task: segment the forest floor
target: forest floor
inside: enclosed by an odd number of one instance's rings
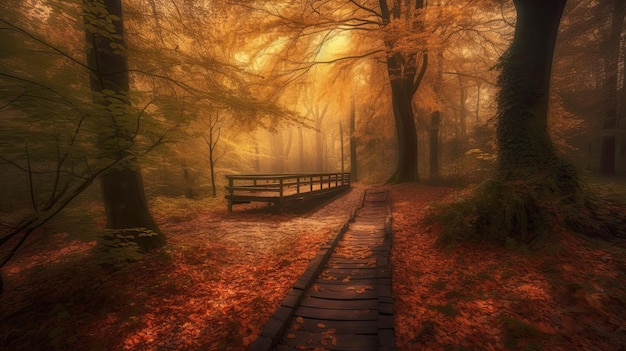
[[[322,207],[303,213],[270,214],[262,210],[237,207],[229,214],[223,204],[206,208],[189,203],[179,207],[162,199],[153,204],[156,219],[168,237],[168,247],[114,273],[100,268],[93,251],[96,242],[75,240],[67,233],[54,234],[31,244],[3,270],[5,277],[5,292],[0,302],[0,350],[246,350],[293,283],[305,269],[320,246],[336,233],[360,200],[364,188],[358,184],[353,190]],[[626,248],[597,241],[588,241],[562,231],[558,231],[558,241],[531,252],[523,248],[498,248],[483,246],[465,246],[446,252],[434,247],[437,229],[422,222],[425,212],[438,201],[450,201],[462,194],[458,190],[414,184],[390,186],[394,209],[393,286],[397,348],[402,350],[626,350]]]

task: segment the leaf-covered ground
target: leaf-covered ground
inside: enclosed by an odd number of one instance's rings
[[[153,204],[157,219],[168,236],[168,247],[162,252],[148,255],[145,260],[114,273],[99,268],[91,250],[95,243],[72,240],[62,233],[31,245],[5,269],[5,292],[0,305],[0,350],[246,350],[292,284],[304,270],[321,245],[334,235],[360,200],[363,188],[357,187],[347,194],[316,210],[300,214],[273,214],[236,207],[234,213],[226,213],[224,206],[208,209],[190,204],[176,207],[162,198]],[[462,247],[445,254],[433,246],[437,229],[421,224],[425,209],[436,201],[453,199],[456,193],[451,189],[406,184],[390,187],[394,204],[394,246],[392,254],[397,346],[399,350],[501,350],[505,349],[548,350],[620,350],[626,347],[626,257],[624,249],[599,243],[591,243],[562,232],[561,242],[532,253],[519,249],[508,250],[489,247]]]
[[[498,248],[482,246],[469,246],[459,247],[446,253],[434,247],[437,228],[422,223],[426,207],[443,199],[449,201],[460,195],[451,189],[435,188],[414,184],[403,184],[391,188],[394,208],[393,286],[397,344],[401,350],[626,350],[626,249],[599,242],[590,242],[565,232],[558,232],[559,242],[547,245],[532,252],[522,248]]]
[[[134,350],[244,350],[256,337],[284,296],[323,244],[348,220],[352,208],[358,206],[364,189],[358,187],[321,208],[301,214],[273,214],[239,205],[232,214],[227,212],[224,204],[215,209],[181,211],[156,201],[155,213],[162,229],[168,236],[168,247],[162,252],[148,255],[145,260],[112,274],[98,268],[91,250],[96,243],[66,240],[67,235],[60,234],[45,242],[31,245],[3,270],[5,277],[5,293],[0,305],[0,350]]]

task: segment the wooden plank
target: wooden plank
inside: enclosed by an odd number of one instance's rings
[[[371,351],[378,350],[378,335],[334,334],[323,334],[294,331],[289,333],[281,340],[281,344],[295,347],[302,346],[309,348],[321,347],[327,350],[362,351]]]
[[[332,255],[329,260],[328,263],[330,265],[337,263],[340,264],[372,264],[376,258],[345,258],[337,257],[336,255]]]
[[[375,286],[379,283],[378,278],[360,279],[353,279],[352,276],[347,276],[341,279],[319,279],[314,283],[319,284],[323,288],[329,284],[336,285],[352,286],[357,285],[366,285]],[[330,276],[326,276],[324,277],[330,278]]]
[[[342,300],[326,299],[318,298],[307,296],[301,302],[299,306],[303,307],[316,308],[321,308],[341,310],[351,310],[378,309],[381,305],[377,299],[355,300]]]
[[[281,304],[291,307],[291,316],[283,325],[287,326],[274,350],[313,350],[317,349],[353,351],[386,350],[395,351],[393,308],[393,301],[391,297],[391,277],[389,257],[391,246],[383,224],[388,220],[389,210],[387,191],[376,194],[365,193],[364,206],[355,216],[356,224],[345,225],[341,235],[337,236],[319,256],[330,257],[324,266],[320,268],[322,261],[316,259],[318,270],[308,270],[299,280],[303,290],[297,290],[303,295],[296,301],[294,296],[286,297]],[[265,334],[278,328],[280,320],[285,317],[286,311],[276,312],[273,317],[274,321],[273,326],[266,327]],[[334,182],[334,178],[324,176],[319,179],[320,183]],[[310,184],[307,180],[299,180],[303,188],[308,188]],[[307,289],[304,283],[305,280],[314,283]],[[332,251],[338,247],[341,254]]]
[[[348,310],[342,309],[337,309],[317,308],[300,306],[294,311],[294,316],[306,317],[309,318],[322,320],[349,321],[363,321],[367,320],[374,321],[378,321],[378,312],[377,308],[371,309],[352,309]]]
[[[336,280],[342,280],[347,277],[354,281],[355,280],[376,278],[380,276],[378,270],[370,267],[371,268],[346,269],[332,269],[334,268],[325,269],[321,274],[338,278]]]
[[[332,269],[365,269],[376,268],[376,267],[375,263],[374,265],[358,263],[329,263],[331,262],[327,263],[326,267]]]
[[[259,336],[251,346],[249,349],[251,351],[267,351],[271,350],[272,342],[272,338],[261,336]]]
[[[343,291],[331,290],[324,290],[320,289],[319,291],[311,290],[309,291],[308,296],[320,298],[342,300],[359,300],[374,299],[379,297],[378,291],[371,290],[367,290],[363,292],[356,292],[356,290],[347,290]]]
[[[335,321],[329,320],[323,321],[316,319],[302,317],[297,319],[295,317],[287,329],[287,332],[294,331],[299,331],[317,333],[321,333],[331,331],[333,330],[338,331],[342,334],[376,334],[378,331],[378,321]]]

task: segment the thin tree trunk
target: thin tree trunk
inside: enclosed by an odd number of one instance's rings
[[[340,152],[340,163],[341,161],[340,169],[341,173],[344,173],[345,168],[344,161],[344,143],[343,126],[341,122],[339,124],[339,128]]]
[[[466,105],[467,93],[467,87],[463,83],[463,79],[461,75],[457,75],[459,83],[459,108],[460,112],[459,119],[460,129],[459,127],[460,132],[458,136],[460,144],[465,148],[465,143],[467,139],[467,109]]]
[[[357,181],[358,179],[357,149],[356,128],[356,116],[355,101],[353,97],[351,101],[350,120],[349,130],[350,134],[350,161],[351,181]]]
[[[298,136],[299,140],[298,153],[298,166],[299,172],[305,172],[304,157],[304,147],[303,132],[302,127],[298,127]]]

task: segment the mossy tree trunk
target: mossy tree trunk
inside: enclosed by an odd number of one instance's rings
[[[517,19],[513,44],[501,59],[501,73],[499,79],[501,90],[498,96],[497,136],[498,148],[497,168],[493,178],[480,185],[471,197],[449,206],[444,206],[436,215],[443,227],[437,242],[446,247],[459,241],[484,241],[500,244],[537,242],[549,237],[555,224],[564,225],[575,231],[592,236],[608,238],[623,236],[626,228],[626,212],[623,207],[597,198],[582,187],[574,167],[559,157],[548,133],[548,103],[552,60],[560,19],[567,0],[513,0],[517,13]]]
[[[518,14],[513,43],[501,60],[502,69],[499,80],[501,88],[498,98],[498,111],[497,140],[499,148],[498,166],[499,176],[505,179],[525,178],[530,175],[545,173],[562,166],[548,133],[547,122],[550,79],[553,55],[560,20],[566,0],[513,0]]]
[[[101,106],[102,113],[99,117],[106,120],[97,122],[102,125],[99,131],[98,147],[102,150],[103,157],[124,160],[120,167],[112,169],[101,176],[101,186],[107,219],[106,229],[122,230],[129,234],[133,234],[138,245],[145,251],[163,246],[165,242],[164,237],[152,217],[145,197],[141,171],[137,160],[130,150],[134,139],[133,130],[129,128],[136,117],[130,116],[129,81],[128,64],[126,55],[121,0],[83,0],[87,47],[87,61],[91,71],[90,80],[91,88],[94,92],[94,102]]]

